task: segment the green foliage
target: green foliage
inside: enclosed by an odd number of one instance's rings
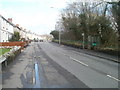
[[[20,36],[19,32],[14,32],[14,35],[13,33],[12,38],[8,41],[19,41],[20,37]]]
[[[118,3],[106,3],[96,2],[92,4],[91,3],[75,2],[70,4],[69,4],[67,8],[61,13],[61,17],[60,22],[62,22],[62,24],[58,24],[57,26],[62,27],[63,32],[62,30],[61,36],[62,40],[68,40],[83,41],[83,38],[82,33],[84,33],[84,36],[85,42],[89,42],[91,43],[93,42],[91,39],[91,42],[88,39],[89,36],[94,38],[93,39],[93,40],[97,37],[95,36],[99,37],[99,40],[98,40],[101,45],[100,46],[106,47],[110,46],[112,47],[116,47],[118,42],[117,43],[118,38],[118,34],[116,33],[119,31],[120,34],[120,4]],[[111,9],[113,15],[115,20],[113,21],[118,24],[116,25],[119,27],[115,27],[119,30],[118,31],[113,27],[113,22],[111,17],[109,17],[110,13],[108,10],[109,10]],[[55,37],[53,38],[58,39],[58,31],[52,31],[51,34]],[[108,4],[110,4],[113,6],[108,6]],[[97,43],[96,46],[98,45]],[[92,6],[94,7],[91,7]]]
[[[109,3],[112,4],[112,13],[115,20],[117,24],[118,33],[119,37],[118,35],[118,40],[119,42],[118,43],[120,47],[120,1],[118,2]]]
[[[78,39],[78,36],[77,33],[78,33],[78,29],[77,29],[77,18],[76,17],[73,17],[73,18],[72,17],[70,18],[70,17],[66,17],[66,18],[65,17],[62,20],[63,20],[63,23],[67,33],[64,33],[65,37],[64,39],[67,38],[68,40],[77,40]],[[71,36],[70,38],[69,36]],[[68,33],[68,34],[67,34]]]
[[[10,51],[10,48],[0,48],[0,55],[6,54],[5,53]]]
[[[49,33],[52,35],[53,35],[54,39],[59,39],[59,31],[55,30],[54,30]]]

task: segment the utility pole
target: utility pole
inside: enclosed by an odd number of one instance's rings
[[[61,43],[61,28],[59,28],[59,46]],[[59,10],[60,9],[53,6],[49,8],[56,9],[58,12]]]
[[[83,39],[83,50],[84,48],[84,42],[85,36],[84,38],[84,33],[82,33]]]
[[[60,28],[59,31],[59,46],[61,43],[61,39]]]

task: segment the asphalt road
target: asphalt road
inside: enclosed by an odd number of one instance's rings
[[[44,43],[37,43],[37,46],[41,49],[42,49],[45,54],[58,64],[72,74],[76,77],[86,85],[91,88],[118,88],[119,86],[120,79],[118,79],[118,68],[119,64],[118,63],[107,60],[97,57],[92,56],[69,49],[65,49],[62,45],[60,46],[46,42],[42,42]]]
[[[118,82],[120,82],[120,79],[118,79],[118,63],[107,60],[97,57],[91,56],[82,52],[77,52],[76,50],[64,47],[63,45],[59,45],[47,42],[32,42],[13,62],[3,69],[2,76],[2,84],[3,88],[117,88],[119,87]]]
[[[41,43],[36,43],[32,42],[28,47],[23,50],[21,54],[6,67],[3,68],[2,73],[2,86],[3,90],[4,90],[4,88],[38,88],[90,88],[86,85],[80,80],[68,71],[62,67],[50,58],[43,50],[39,45]]]

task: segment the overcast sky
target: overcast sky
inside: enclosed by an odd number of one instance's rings
[[[77,0],[1,0],[0,1],[0,14],[6,18],[6,19],[8,18],[12,18],[14,24],[18,24],[25,29],[30,30],[33,32],[34,32],[41,35],[42,34],[49,34],[50,32],[51,31],[55,29],[55,24],[59,18],[60,10],[61,10],[66,7],[68,2],[72,2]],[[93,1],[91,0],[87,0],[88,1]],[[84,0],[80,0],[83,1],[86,1]],[[81,1],[79,0],[77,1]],[[51,8],[52,7],[54,8]]]
[[[0,0],[0,14],[6,18],[7,20],[7,18],[11,18],[13,19],[13,23],[15,24],[19,24],[21,28],[22,27],[28,29],[26,30],[31,30],[33,32],[40,34],[49,34],[51,30],[54,30],[55,24],[56,22],[59,17],[58,17],[60,13],[60,9],[61,10],[66,7],[66,2],[70,0]],[[55,8],[50,8],[53,7]]]

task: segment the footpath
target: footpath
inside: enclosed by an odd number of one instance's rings
[[[34,78],[34,70],[33,55],[32,57],[33,53],[33,44],[31,44],[21,52],[20,55],[18,55],[14,61],[9,64],[8,65],[8,66],[3,68],[2,73],[2,88],[22,88],[24,87],[29,88],[33,87],[34,80],[33,76]]]

